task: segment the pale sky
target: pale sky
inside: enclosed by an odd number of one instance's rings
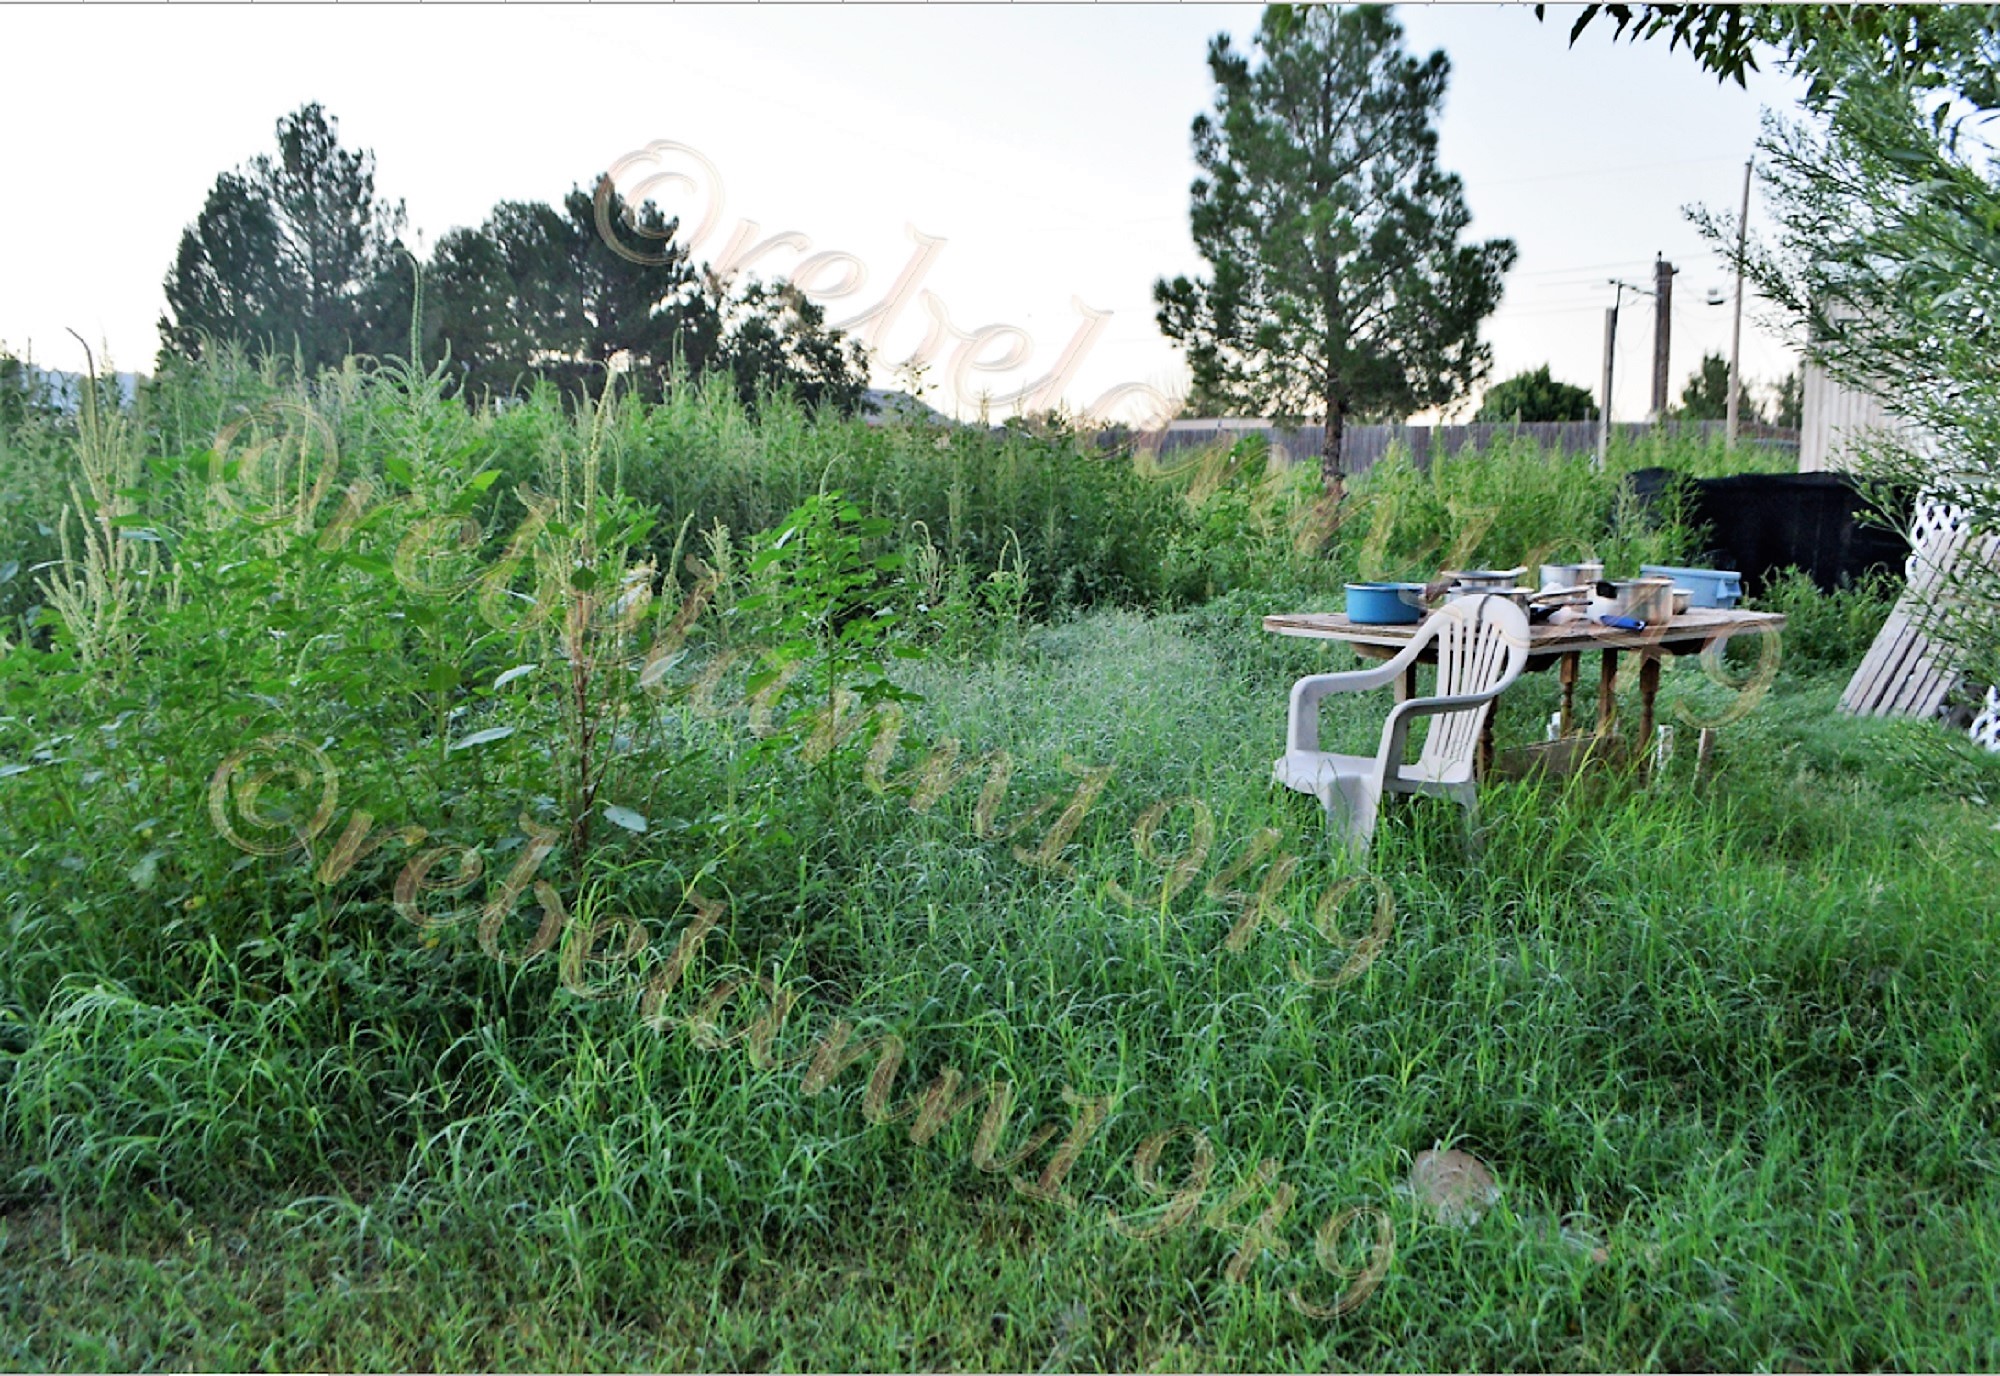
[[[8,6],[0,15],[0,162],[12,210],[0,222],[0,342],[50,367],[81,367],[72,327],[130,370],[151,371],[166,268],[216,175],[274,147],[275,120],[314,99],[339,119],[342,144],[375,151],[378,191],[406,203],[413,238],[481,222],[500,199],[553,199],[659,140],[691,148],[716,170],[715,190],[661,189],[656,199],[686,225],[719,211],[697,256],[714,259],[736,235],[796,234],[757,263],[766,274],[788,274],[809,254],[845,253],[819,270],[825,289],[866,270],[858,289],[825,305],[836,323],[881,301],[918,252],[910,231],[941,241],[877,359],[885,383],[942,314],[930,400],[969,415],[980,388],[999,396],[1049,376],[1073,352],[1063,399],[1082,410],[1125,383],[1177,391],[1186,371],[1154,321],[1153,280],[1203,268],[1188,233],[1189,121],[1211,105],[1206,41],[1226,29],[1245,47],[1260,15],[1255,6],[767,6],[761,7],[263,6]],[[1571,7],[1538,24],[1529,5],[1399,6],[1411,50],[1445,49],[1454,68],[1440,130],[1441,164],[1464,178],[1475,237],[1510,236],[1521,250],[1500,311],[1487,323],[1496,379],[1548,362],[1558,378],[1598,391],[1611,276],[1650,288],[1656,251],[1677,265],[1671,367],[1674,398],[1704,351],[1728,352],[1730,310],[1703,301],[1731,279],[1680,212],[1695,202],[1734,212],[1763,107],[1791,114],[1797,84],[1766,73],[1726,87],[1663,43],[1614,43],[1603,23],[1570,50]],[[1620,319],[1614,415],[1641,419],[1649,401],[1653,303],[1628,296]],[[1755,303],[1745,312],[1744,373],[1762,383],[1795,366],[1795,349],[1759,328]],[[967,374],[962,396],[952,396],[950,362],[967,335],[969,361],[1019,359],[1017,367]],[[696,160],[678,155],[620,176],[627,188],[654,170],[697,171]],[[1109,316],[1091,334],[1075,303]]]

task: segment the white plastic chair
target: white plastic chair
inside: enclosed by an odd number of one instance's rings
[[[1485,719],[1495,698],[1523,672],[1528,656],[1530,633],[1526,613],[1504,597],[1474,595],[1457,598],[1431,614],[1396,657],[1372,668],[1306,677],[1295,682],[1290,701],[1286,753],[1274,763],[1274,781],[1318,798],[1326,809],[1330,826],[1343,831],[1350,851],[1358,857],[1369,849],[1381,801],[1386,794],[1425,794],[1450,797],[1466,809],[1468,824],[1476,814],[1475,756]],[[1396,703],[1385,722],[1377,756],[1349,756],[1319,750],[1319,702],[1330,693],[1375,689],[1395,682],[1436,642],[1438,695]],[[1404,764],[1408,734],[1415,717],[1435,716],[1417,762]]]

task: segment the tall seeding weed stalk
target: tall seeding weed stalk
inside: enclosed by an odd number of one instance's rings
[[[76,449],[81,485],[70,483],[71,503],[61,512],[58,528],[62,559],[42,585],[46,598],[61,619],[86,682],[93,687],[114,686],[131,671],[137,636],[134,625],[144,588],[154,586],[161,566],[155,550],[159,535],[139,524],[136,498],[142,463],[123,411],[102,407],[94,364],[82,393],[81,420]],[[73,518],[81,522],[81,535],[74,545],[70,533]],[[171,609],[177,589],[169,588],[165,603]]]

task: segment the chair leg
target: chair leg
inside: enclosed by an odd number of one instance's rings
[[[1326,810],[1330,834],[1343,841],[1353,859],[1365,859],[1372,845],[1372,838],[1379,812],[1379,800],[1375,791],[1364,778],[1341,779],[1320,795]]]
[[[1484,845],[1483,834],[1479,825],[1478,797],[1476,788],[1453,789],[1450,796],[1459,806],[1461,813],[1461,831],[1466,850],[1471,859],[1477,860],[1483,857]]]

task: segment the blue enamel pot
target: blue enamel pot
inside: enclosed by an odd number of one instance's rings
[[[1419,583],[1388,582],[1347,583],[1345,613],[1349,621],[1360,624],[1417,624],[1426,615],[1420,601],[1425,584]]]

